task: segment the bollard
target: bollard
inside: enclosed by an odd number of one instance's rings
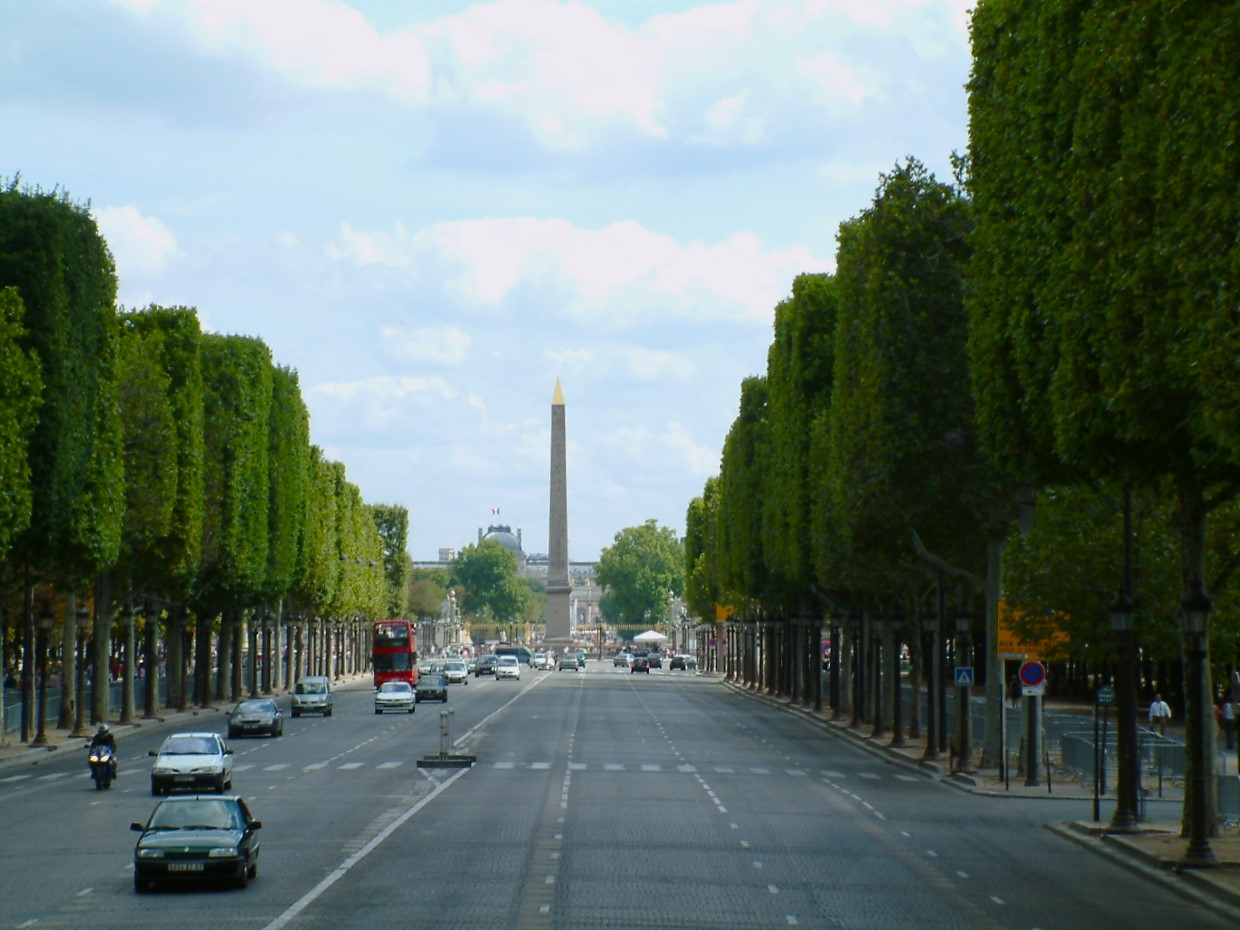
[[[454,711],[445,709],[440,711],[440,753],[441,757],[445,757],[449,755],[452,747],[451,730],[451,717]]]

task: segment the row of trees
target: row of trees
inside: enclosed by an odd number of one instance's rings
[[[210,662],[212,633],[220,637],[221,663],[245,615],[370,618],[394,614],[402,608],[409,561],[406,551],[407,513],[401,506],[367,505],[341,465],[310,443],[309,418],[295,371],[274,363],[268,348],[257,338],[202,333],[194,308],[153,306],[141,311],[116,310],[117,279],[111,255],[88,210],[61,193],[23,190],[15,178],[0,194],[0,573],[3,616],[23,618],[22,669],[27,687],[34,668],[34,616],[52,611],[64,666],[72,669],[77,600],[93,603],[93,649],[97,676],[114,651],[110,640],[116,611],[121,606],[172,633],[190,624],[198,635],[198,661]]]
[[[1235,662],[1235,609],[1225,596],[1240,562],[1235,497],[1240,470],[1236,305],[1240,131],[1237,3],[1172,2],[1152,8],[1077,0],[981,0],[973,17],[974,68],[969,87],[971,149],[949,185],[910,158],[883,177],[871,207],[841,226],[835,275],[802,275],[777,309],[766,374],[743,382],[739,414],[724,444],[719,472],[687,509],[687,592],[695,614],[708,617],[721,602],[751,621],[848,610],[919,613],[936,578],[948,578],[954,601],[985,592],[983,640],[994,645],[1000,596],[1037,618],[1052,609],[1065,618],[1076,668],[1106,674],[1115,647],[1106,626],[1107,604],[1123,581],[1120,501],[1130,493],[1138,513],[1133,595],[1140,604],[1138,634],[1148,680],[1165,687],[1183,652],[1175,621],[1182,604],[1209,611],[1213,594],[1213,666],[1221,672]],[[1209,661],[1181,692],[1190,719],[1205,719],[1213,697]],[[1035,492],[1040,502],[1034,530],[1009,548],[1014,529],[1025,528]],[[998,718],[1002,688],[987,692],[992,723]],[[1195,765],[1212,765],[1213,754],[1190,752]],[[990,647],[990,678],[1002,671]]]

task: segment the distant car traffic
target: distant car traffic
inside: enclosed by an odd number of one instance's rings
[[[650,667],[650,662],[647,656],[643,655],[635,655],[630,665],[630,673],[643,672],[649,675]]]
[[[483,675],[494,675],[498,659],[496,655],[488,653],[478,657],[474,672],[475,677],[480,677]]]
[[[557,671],[562,670],[570,670],[577,671],[580,667],[575,655],[568,654],[559,656],[557,664]]]
[[[375,693],[374,710],[377,715],[390,710],[403,711],[407,713],[414,713],[416,703],[414,690],[408,682],[402,681],[389,681],[382,684]]]
[[[554,668],[556,660],[553,653],[544,651],[534,653],[532,661],[532,665],[534,669],[548,670]]]
[[[633,656],[627,652],[622,651],[615,654],[613,661],[613,667],[628,667],[630,664]]]
[[[157,796],[179,789],[197,790],[203,788],[221,793],[232,785],[233,753],[220,735],[214,732],[185,732],[169,735],[159,749],[148,752],[155,760],[150,777],[151,793]]]
[[[671,658],[669,665],[669,670],[696,670],[697,666],[697,661],[695,656],[686,654],[677,654]]]
[[[443,674],[449,684],[457,683],[464,684],[468,684],[468,670],[465,660],[461,659],[449,659],[444,664]]]
[[[435,700],[447,703],[448,697],[448,686],[447,679],[441,674],[429,673],[420,677],[416,685],[415,701],[419,703],[429,700]]]
[[[291,715],[296,719],[303,713],[319,713],[325,716],[332,716],[333,702],[330,679],[325,676],[305,676],[296,682],[292,697]]]
[[[651,668],[662,668],[663,666],[661,653],[655,652],[650,652],[647,657],[649,666]]]
[[[249,699],[239,703],[228,714],[228,737],[234,739],[243,735],[265,733],[277,738],[283,734],[283,714],[276,702],[271,698]]]
[[[501,655],[497,657],[495,669],[495,675],[497,679],[519,679],[521,676],[521,666],[519,658],[515,655]]]
[[[134,890],[139,893],[148,892],[156,882],[194,880],[230,879],[243,888],[257,875],[260,844],[256,834],[263,824],[253,817],[245,801],[238,796],[185,796],[164,799],[156,806],[146,823],[133,822],[130,829],[141,833],[134,851]]]

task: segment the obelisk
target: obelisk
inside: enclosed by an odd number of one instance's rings
[[[557,377],[551,407],[550,487],[548,554],[548,573],[546,587],[546,620],[545,639],[546,645],[560,651],[571,644],[570,601],[571,587],[568,574],[568,550],[565,407],[561,384]]]

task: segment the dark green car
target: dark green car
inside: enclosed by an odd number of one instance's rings
[[[132,822],[131,829],[141,833],[134,852],[134,890],[139,893],[148,892],[156,883],[210,880],[229,880],[244,888],[257,875],[260,846],[257,833],[263,824],[254,818],[244,800],[234,795],[169,797],[157,805],[146,823]]]

